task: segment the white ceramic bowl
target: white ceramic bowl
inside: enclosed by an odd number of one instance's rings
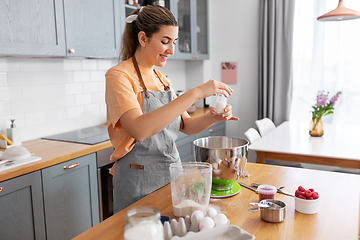
[[[319,206],[319,198],[317,199],[311,200],[303,199],[296,197],[295,198],[295,208],[298,212],[306,214],[314,214],[318,212]]]

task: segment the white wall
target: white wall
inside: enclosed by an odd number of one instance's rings
[[[76,59],[50,58],[12,58],[0,58],[0,126],[2,134],[9,127],[11,118],[16,119],[16,125],[20,130],[21,137],[22,141],[34,139],[48,135],[72,130],[100,124],[105,122],[104,87],[104,74],[107,69],[114,64],[112,60]]]
[[[53,58],[18,58],[4,57],[0,59],[0,133],[6,133],[6,128],[10,128],[10,119],[16,119],[15,122],[20,131],[22,141],[30,140],[50,135],[101,124],[106,123],[106,109],[104,97],[105,91],[105,79],[104,74],[109,68],[117,64],[118,60],[98,59],[75,59]],[[175,89],[185,89],[185,65],[184,61],[174,61],[168,64],[163,70],[173,80]]]
[[[258,75],[259,35],[259,8],[260,0],[244,1],[246,0],[212,0],[210,6],[210,40],[211,74],[214,79],[221,79],[221,63],[226,62],[233,61],[237,62],[238,69],[237,76],[237,83],[230,85],[234,91],[232,96],[228,99],[228,103],[233,106],[234,115],[240,117],[240,122],[227,122],[227,136],[239,136],[244,137],[243,133],[250,127],[255,125],[254,121],[257,119]]]

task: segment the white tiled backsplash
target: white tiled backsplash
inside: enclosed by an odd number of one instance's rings
[[[105,91],[105,74],[108,69],[118,63],[117,59],[112,60],[106,59],[74,59],[52,58],[0,58],[0,132],[6,134],[6,128],[10,128],[10,119],[15,119],[16,126],[20,131],[22,142],[50,135],[101,124],[106,123],[106,109],[104,97]],[[167,66],[161,69],[171,79],[174,90],[185,89],[185,61],[173,61],[167,62]]]

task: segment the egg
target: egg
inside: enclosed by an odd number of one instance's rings
[[[201,231],[205,229],[209,229],[214,228],[215,224],[213,219],[209,217],[204,217],[204,218],[200,220],[199,228],[200,230]]]
[[[216,226],[219,226],[227,224],[229,221],[226,216],[227,215],[221,214],[223,213],[218,213],[218,214],[214,216],[213,220]]]
[[[196,217],[198,220],[199,222],[203,217],[204,219],[204,214],[203,212],[199,210],[195,210],[192,214],[191,217],[190,221],[191,220],[192,223],[194,217]]]
[[[205,216],[212,218],[214,218],[215,215],[217,215],[217,211],[212,207],[208,207],[208,208],[205,213]]]

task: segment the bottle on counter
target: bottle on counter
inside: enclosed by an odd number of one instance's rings
[[[130,209],[126,212],[126,224],[124,228],[124,240],[140,240],[144,239],[151,240],[164,240],[163,226],[160,220],[160,213],[158,209],[150,207],[143,207],[139,208],[135,207]]]
[[[9,129],[7,129],[7,137],[12,141],[13,145],[20,145],[22,144],[21,139],[20,132],[18,128],[17,129],[15,123],[15,119],[11,119],[11,124]]]

